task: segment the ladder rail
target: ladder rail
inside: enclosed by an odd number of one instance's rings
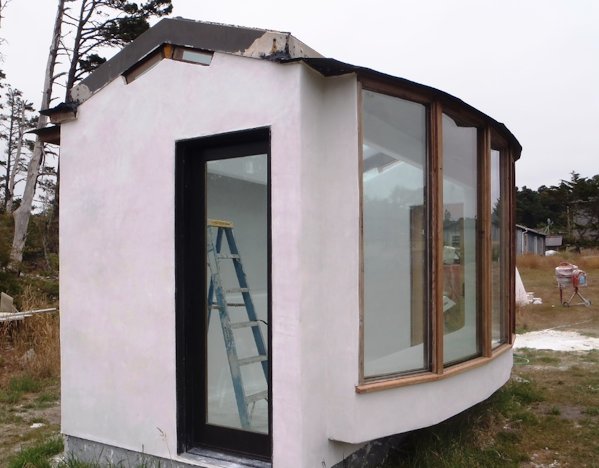
[[[218,305],[219,315],[225,348],[233,385],[234,393],[241,424],[244,429],[250,428],[250,421],[244,388],[242,375],[237,351],[224,291],[220,279],[221,277],[219,264],[217,260],[217,249],[212,241],[212,234],[209,230],[208,234],[210,243],[210,248],[208,248],[209,258],[208,265],[211,275],[211,292],[216,295],[216,301]],[[208,309],[208,320],[210,320],[211,312],[210,306]],[[219,236],[217,232],[217,248],[218,246]]]
[[[218,255],[220,253],[222,246],[222,230],[220,227],[217,231],[216,245],[212,240],[212,233],[210,229],[207,229],[210,243],[209,242],[208,253],[210,256],[210,249],[215,249],[214,256],[215,264],[218,264]],[[208,262],[211,272],[210,278],[210,282],[208,294],[208,319],[207,328],[209,327],[211,315],[211,309],[213,304],[214,286],[214,281],[211,264]],[[220,276],[220,270],[219,272],[219,278]]]
[[[207,227],[207,262],[210,273],[210,282],[208,290],[207,306],[207,330],[209,329],[211,318],[211,311],[214,307],[218,310],[233,386],[234,394],[242,428],[249,429],[251,425],[251,418],[256,401],[263,399],[268,400],[269,365],[268,354],[258,319],[237,245],[232,230],[233,224],[227,221],[209,220]],[[250,395],[246,394],[241,367],[260,362],[267,385],[267,390]],[[243,303],[228,304],[226,294],[231,291],[224,288],[219,263],[224,260],[232,260],[239,287],[233,290],[242,294]],[[251,327],[253,339],[258,355],[239,359],[235,341],[234,330]],[[248,321],[232,323],[229,312],[229,306],[236,307],[244,307]],[[223,233],[229,248],[229,255],[222,255],[223,239]],[[216,229],[216,241],[214,240],[213,229]]]
[[[258,319],[251,296],[249,292],[249,288],[246,276],[242,266],[241,259],[237,245],[235,241],[232,228],[220,228],[219,231],[224,230],[229,246],[230,253],[238,257],[232,259],[235,270],[242,293],[243,300],[246,306],[247,313],[250,321],[258,321]],[[267,352],[266,348],[260,327],[259,325],[251,327],[254,339],[257,349],[259,355],[267,356]],[[269,366],[268,359],[261,362],[265,378],[268,382]]]

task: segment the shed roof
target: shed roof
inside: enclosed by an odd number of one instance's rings
[[[516,228],[524,232],[530,232],[539,236],[547,237],[546,236],[548,235],[535,229],[530,228],[523,225],[517,224],[516,223]]]

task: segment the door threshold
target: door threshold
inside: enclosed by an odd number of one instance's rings
[[[180,455],[183,457],[189,457],[190,460],[204,462],[216,467],[223,468],[272,468],[272,463],[267,461],[253,458],[239,454],[234,454],[216,451],[217,450],[202,448],[194,448]]]

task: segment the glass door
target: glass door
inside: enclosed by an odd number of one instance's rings
[[[196,451],[205,448],[244,453],[269,459],[271,450],[270,330],[270,227],[269,134],[268,128],[177,143],[177,201],[176,224],[177,273],[178,419],[179,451]]]
[[[207,424],[268,434],[268,361],[266,337],[268,336],[268,217],[267,154],[206,161],[206,202],[207,256],[206,271],[208,308],[206,369],[207,375]]]

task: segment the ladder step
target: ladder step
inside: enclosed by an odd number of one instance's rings
[[[266,361],[268,360],[267,356],[263,355],[256,355],[258,356],[254,356],[241,359],[238,360],[238,364],[241,366],[259,362]]]
[[[247,322],[243,322],[231,323],[231,328],[234,329],[238,329],[248,327],[260,326],[258,321],[245,321]]]
[[[266,390],[254,394],[248,395],[246,397],[246,401],[248,404],[251,403],[261,400],[267,400],[268,398],[268,391]]]
[[[233,288],[232,289],[228,289],[227,288],[226,293],[238,293],[249,292],[249,288]]]
[[[227,303],[226,305],[229,307],[245,307],[245,303]],[[212,304],[210,306],[211,309],[220,309],[220,306],[216,303]]]
[[[222,259],[239,259],[240,257],[240,255],[236,254],[218,254],[217,257],[219,260]]]

